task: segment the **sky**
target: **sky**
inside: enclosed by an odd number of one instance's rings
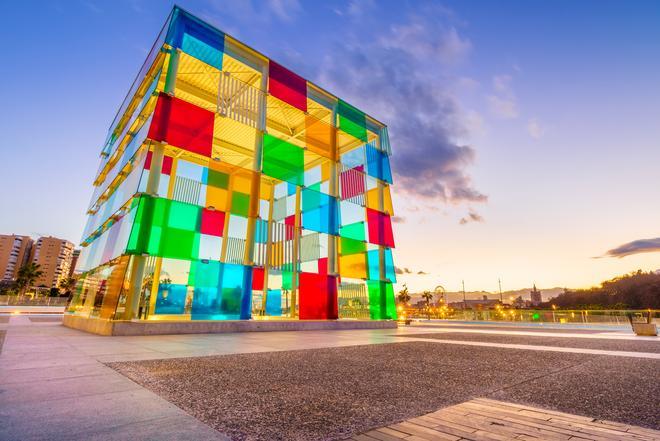
[[[587,287],[632,270],[660,269],[660,84],[660,2],[643,1],[426,1],[180,0],[179,5],[388,124],[393,152],[396,264],[400,271],[398,287],[406,282],[413,292],[443,285],[449,292],[461,289],[497,291],[499,278],[504,290],[528,287]],[[0,233],[52,235],[79,243],[101,149],[108,127],[170,10],[173,3],[142,0],[16,1],[3,5],[3,60],[0,64],[0,94],[4,108],[0,122],[0,202]]]

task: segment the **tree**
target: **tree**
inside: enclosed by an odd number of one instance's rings
[[[433,294],[429,291],[424,291],[422,295],[422,297],[426,302],[427,316],[430,321],[430,303],[433,298]]]
[[[77,279],[72,277],[68,277],[60,280],[58,287],[61,293],[63,293],[67,295],[70,295],[72,291],[75,287],[77,282]]]
[[[404,282],[403,289],[398,292],[397,298],[398,302],[407,305],[410,300],[411,300],[411,296],[409,295],[409,291],[407,286]]]
[[[34,285],[35,282],[43,273],[39,265],[32,262],[29,262],[20,268],[17,275],[17,279],[15,283],[17,289],[21,295],[24,295],[28,288]]]

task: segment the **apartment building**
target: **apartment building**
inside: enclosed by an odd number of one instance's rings
[[[33,245],[33,241],[29,236],[13,235],[0,235],[0,281],[5,282],[12,282],[16,280],[19,268],[29,261]]]
[[[35,282],[36,287],[56,288],[62,279],[69,277],[74,249],[74,244],[69,241],[49,236],[50,237],[40,237],[34,246],[32,258],[32,262],[39,265],[42,274]]]

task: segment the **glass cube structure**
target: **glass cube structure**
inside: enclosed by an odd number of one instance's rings
[[[110,127],[95,180],[78,268],[82,273],[67,313],[110,320],[229,320],[271,318],[296,319],[395,319],[392,207],[389,185],[393,182],[389,161],[391,153],[386,126],[368,115],[183,10],[175,6]]]

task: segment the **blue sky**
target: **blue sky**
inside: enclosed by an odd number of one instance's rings
[[[586,286],[633,269],[660,269],[659,241],[637,242],[623,249],[657,250],[623,257],[598,257],[623,244],[660,236],[659,172],[660,156],[660,3],[639,1],[446,1],[224,1],[180,1],[180,5],[388,123],[394,151],[395,207],[401,219],[396,225],[396,264],[411,271],[400,278],[416,290],[442,284],[449,290],[457,289],[464,278],[467,290],[495,290],[500,277],[505,289],[529,286]],[[0,199],[3,203],[0,232],[23,234],[51,234],[78,242],[81,234],[100,147],[112,119],[172,5],[161,1],[72,1],[12,2],[3,6],[2,41],[6,42],[0,76],[4,110],[0,123]]]

